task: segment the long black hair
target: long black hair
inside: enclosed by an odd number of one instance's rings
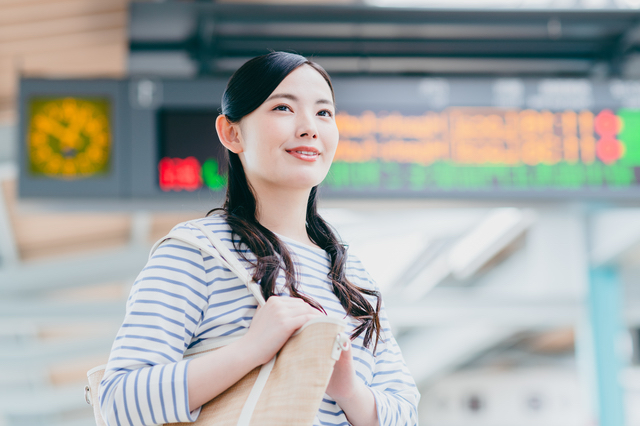
[[[281,269],[285,271],[285,285],[291,296],[301,298],[317,309],[326,313],[319,303],[299,291],[294,264],[287,248],[275,234],[260,224],[257,219],[257,202],[238,155],[228,151],[228,184],[225,203],[222,208],[212,209],[208,215],[218,211],[225,217],[234,235],[234,243],[239,250],[241,243],[245,244],[256,257],[254,280],[260,284],[265,300],[273,295],[277,278]],[[381,334],[379,314],[381,303],[380,294],[376,291],[359,287],[350,282],[346,275],[347,254],[345,246],[340,242],[332,229],[317,212],[317,186],[311,189],[306,212],[306,231],[311,241],[329,254],[332,265],[327,277],[331,280],[334,293],[347,313],[360,322],[352,334],[352,340],[364,333],[364,346],[368,348],[375,337],[374,354]],[[305,64],[310,66],[320,73],[330,87],[333,96],[333,87],[329,76],[321,66],[299,55],[285,52],[272,52],[250,60],[237,70],[230,79],[222,98],[222,113],[230,123],[236,123],[259,107],[292,71]],[[363,295],[376,297],[375,309]]]

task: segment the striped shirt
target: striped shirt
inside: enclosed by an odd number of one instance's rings
[[[182,359],[186,349],[222,338],[242,336],[247,331],[257,307],[256,301],[239,278],[217,260],[180,241],[169,239],[160,245],[135,281],[128,300],[125,318],[114,342],[99,394],[102,414],[108,425],[150,425],[175,422],[191,422],[197,419],[200,409],[189,412],[187,384],[188,359]],[[370,388],[375,398],[380,425],[418,425],[417,406],[420,396],[391,331],[383,305],[381,312],[382,337],[374,357],[372,347],[364,348],[362,335],[352,342],[357,377]],[[298,278],[300,291],[320,303],[329,316],[347,319],[351,332],[359,323],[347,315],[333,292],[331,281],[327,278],[330,268],[330,258],[324,250],[305,245],[280,236],[292,255]],[[214,232],[251,272],[254,257],[244,245],[240,247],[247,260],[235,249],[228,224],[220,215],[196,220]],[[346,416],[333,399],[325,394],[313,426],[349,426]],[[363,288],[378,289],[357,258],[349,254],[347,262],[347,277],[354,284]],[[188,221],[173,228],[185,230],[210,245],[201,231]],[[284,274],[281,270],[276,283],[276,294],[286,296]]]

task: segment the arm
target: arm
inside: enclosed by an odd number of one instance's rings
[[[326,393],[333,398],[344,412],[350,423],[354,426],[394,426],[398,424],[409,425],[418,425],[417,407],[420,396],[412,377],[405,364],[398,346],[388,328],[388,321],[384,315],[381,321],[386,336],[384,341],[379,342],[376,356],[372,383],[368,387],[356,374],[351,350],[342,353],[340,359],[336,364]]]
[[[379,343],[375,357],[374,376],[370,388],[375,397],[380,426],[404,425],[417,426],[418,422],[418,416],[417,409],[420,396],[413,378],[406,365],[396,341],[391,333],[389,323],[383,306],[381,313],[381,322],[384,332],[384,341]]]
[[[384,426],[407,425],[418,425],[417,407],[420,396],[413,379],[407,368],[399,348],[392,334],[383,303],[380,314],[382,333],[371,368],[372,378],[370,383],[361,375],[356,374],[351,351],[343,352],[335,368],[326,393],[333,398],[344,412],[350,423],[356,426],[364,426],[377,425]],[[375,283],[368,275],[358,260],[354,259],[351,264],[351,282],[362,287],[378,289]]]
[[[351,347],[348,351],[342,352],[339,360],[334,367],[334,371],[330,380],[326,393],[333,398],[344,412],[350,423],[354,426],[377,426],[379,422],[376,407],[376,402],[372,393],[368,387],[356,376]]]
[[[268,361],[296,329],[318,312],[299,299],[271,297],[263,308],[258,310],[246,335],[235,343],[193,360],[182,360],[183,355],[207,309],[209,301],[207,287],[212,277],[208,277],[205,271],[220,270],[214,259],[204,260],[199,251],[174,240],[161,245],[135,282],[129,301],[125,319],[116,339],[100,390],[100,403],[103,417],[109,425],[142,425],[194,421],[198,416],[200,406],[221,393],[255,367]]]
[[[138,276],[132,288],[127,305],[126,315],[113,345],[104,377],[99,390],[102,415],[108,425],[145,425],[183,421],[194,421],[198,415],[197,411],[192,413],[188,408],[187,372],[190,361],[182,359],[184,352],[189,344],[208,305],[208,291],[204,261],[201,253],[183,243],[171,240],[161,245]]]

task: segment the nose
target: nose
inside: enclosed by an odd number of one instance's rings
[[[317,139],[318,135],[317,128],[313,119],[307,114],[301,114],[300,119],[298,125],[298,129],[297,134],[299,138],[304,138]]]

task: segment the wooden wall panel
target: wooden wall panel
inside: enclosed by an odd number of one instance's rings
[[[157,213],[153,215],[149,238],[149,243],[154,243],[159,239],[166,235],[173,227],[179,223],[189,220],[201,218],[207,213],[204,211],[201,212],[181,213]]]
[[[16,188],[15,181],[4,181],[1,188],[0,196],[4,196],[7,203],[13,231],[21,260],[30,260],[85,252],[89,250],[100,250],[106,248],[123,246],[130,241],[131,229],[131,218],[129,214],[121,213],[75,213],[63,212],[59,213],[45,212],[41,213],[33,212],[18,212],[16,205]]]
[[[30,71],[30,74],[41,74],[46,72],[50,75],[62,76],[70,74],[70,70],[81,76],[91,76],[95,77],[110,76],[120,76],[125,65],[126,57],[120,54],[122,47],[120,41],[87,47],[80,47],[60,52],[44,52],[30,55],[24,59],[23,65],[25,69]]]
[[[78,33],[90,32],[98,30],[109,29],[116,29],[121,30],[126,24],[126,18],[120,11],[108,12],[82,16],[76,16],[32,22],[14,23],[7,23],[0,25],[0,40],[6,43],[24,40],[36,40],[41,42],[48,41],[48,37],[63,35],[78,35]],[[16,51],[20,54],[20,49]]]
[[[128,0],[0,0],[0,122],[15,122],[15,101],[19,75],[62,78],[67,77],[116,77],[126,74],[127,40],[127,10]]]
[[[7,25],[32,22],[77,16],[84,16],[108,12],[126,12],[128,0],[107,0],[99,1],[77,0],[0,0],[0,7],[2,11],[0,15],[0,25]]]
[[[21,260],[27,261],[51,257],[62,256],[94,250],[101,250],[108,248],[122,247],[129,243],[131,236],[132,219],[129,213],[98,213],[46,212],[40,213],[31,211],[27,212],[20,211],[17,206],[16,193],[16,181],[7,179],[0,184],[0,197],[4,197],[7,204],[12,227]],[[178,223],[204,217],[207,211],[192,211],[190,212],[157,212],[152,215],[148,241],[150,245],[165,235]]]
[[[30,55],[46,52],[57,51],[62,52],[71,49],[108,44],[118,41],[124,44],[125,40],[123,37],[122,30],[117,28],[102,29],[90,30],[72,34],[59,34],[45,37],[11,40],[0,42],[0,49],[4,54],[13,59],[13,63],[17,65],[17,69],[28,74],[30,70],[26,70],[21,66],[26,58],[27,60]],[[80,75],[71,68],[68,72],[70,76]]]

